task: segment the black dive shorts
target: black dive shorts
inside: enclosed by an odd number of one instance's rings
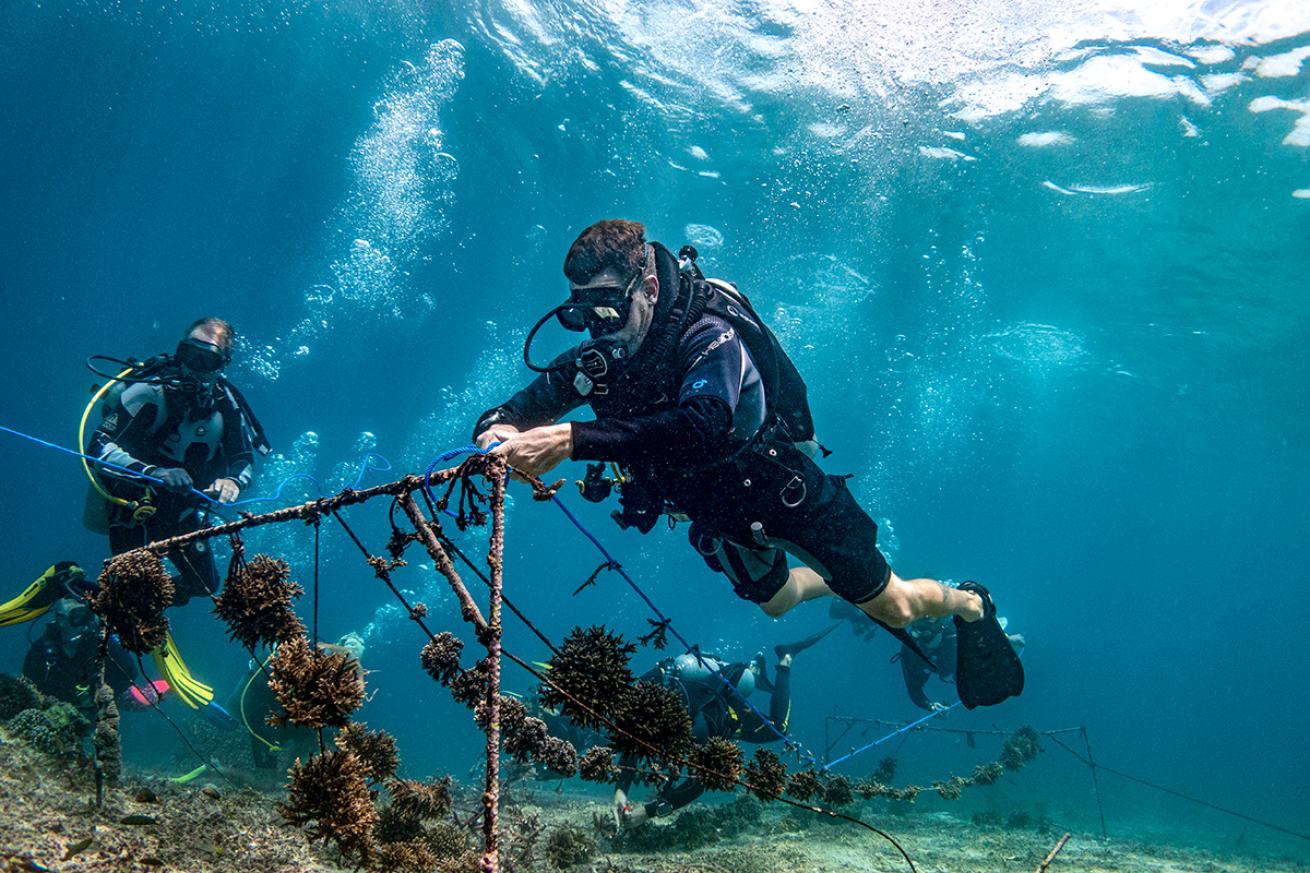
[[[673,499],[693,519],[690,542],[711,568],[728,576],[739,597],[760,604],[772,599],[788,580],[788,553],[819,573],[838,596],[857,605],[873,599],[887,587],[891,570],[877,546],[877,525],[851,496],[844,477],[825,474],[810,458],[789,443],[775,442],[746,452],[722,468],[688,478]]]

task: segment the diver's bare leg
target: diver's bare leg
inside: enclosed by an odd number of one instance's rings
[[[892,572],[886,589],[870,601],[858,605],[866,614],[890,626],[900,628],[920,619],[945,616],[958,616],[969,622],[983,618],[982,600],[976,593],[955,589],[929,578],[902,579]]]
[[[760,605],[762,610],[771,617],[776,618],[782,616],[797,604],[823,596],[834,596],[823,577],[807,566],[797,566],[790,569],[787,581],[781,589],[768,601]]]

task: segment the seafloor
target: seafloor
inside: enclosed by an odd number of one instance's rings
[[[106,793],[102,808],[95,807],[93,786],[84,768],[55,762],[0,728],[0,871],[241,871],[247,873],[342,871],[326,847],[311,846],[302,832],[280,821],[274,795],[198,780],[185,784],[137,773]],[[616,841],[606,807],[595,799],[543,791],[522,791],[505,811],[506,870],[523,872],[565,869],[601,873],[808,873],[909,870],[908,865],[882,837],[849,824],[835,823],[806,812],[743,798],[725,805],[692,806],[673,819]],[[1052,831],[978,824],[935,812],[887,817],[877,822],[895,834],[920,871],[1036,871],[1060,835]],[[1264,857],[1217,857],[1211,853],[1074,834],[1048,869],[1089,873],[1310,873],[1307,864]],[[459,806],[476,810],[476,796],[470,792]]]

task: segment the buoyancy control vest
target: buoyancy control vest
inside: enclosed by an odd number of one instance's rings
[[[175,358],[166,352],[142,361],[131,359],[124,361],[96,356],[88,360],[88,368],[98,375],[105,376],[108,381],[92,391],[92,396],[82,414],[79,427],[79,441],[81,452],[89,451],[86,433],[87,424],[92,412],[99,408],[102,418],[111,413],[126,389],[135,384],[153,384],[161,387],[177,381]],[[115,503],[132,513],[134,520],[145,521],[154,513],[151,487],[143,485],[140,490],[144,496],[129,499],[114,491],[123,489],[123,484],[102,482],[92,462],[84,458],[83,467],[89,482],[83,509],[83,527],[95,533],[105,534],[109,532],[109,507]],[[238,426],[244,429],[254,452],[263,458],[273,451],[263,426],[238,388],[220,374],[212,390],[216,397],[220,395],[238,412]],[[163,439],[176,430],[184,415],[174,403],[164,422],[152,430],[152,438]],[[116,375],[103,374],[89,362],[100,357],[124,365],[124,369]]]
[[[627,382],[617,394],[624,396],[622,413],[639,414],[677,403],[680,374],[676,372],[676,354],[678,342],[704,316],[715,316],[730,325],[746,347],[760,375],[765,395],[765,417],[761,433],[782,425],[790,442],[803,442],[813,439],[815,431],[805,382],[776,337],[756,311],[748,297],[731,282],[705,278],[695,263],[695,249],[685,245],[679,261],[660,243],[654,242],[658,275],[662,286],[678,289],[667,309],[656,313],[662,323],[637,352],[623,377]],[[598,397],[595,406],[608,405]]]

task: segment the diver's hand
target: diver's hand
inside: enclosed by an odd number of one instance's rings
[[[570,458],[572,451],[572,427],[568,424],[556,424],[531,429],[511,435],[490,453],[503,456],[514,470],[520,473],[539,477],[545,475],[563,461]]]
[[[477,448],[487,450],[491,444],[505,441],[512,435],[520,433],[518,428],[509,424],[494,424],[478,436],[476,440]]]
[[[234,503],[240,492],[240,487],[235,480],[228,478],[220,478],[215,481],[203,492],[222,504]]]
[[[948,709],[949,707],[942,703],[937,701],[930,701],[929,709],[934,713]]]
[[[177,468],[166,468],[156,470],[154,475],[159,479],[166,490],[175,493],[186,493],[193,489],[194,485],[192,478],[184,468]]]

